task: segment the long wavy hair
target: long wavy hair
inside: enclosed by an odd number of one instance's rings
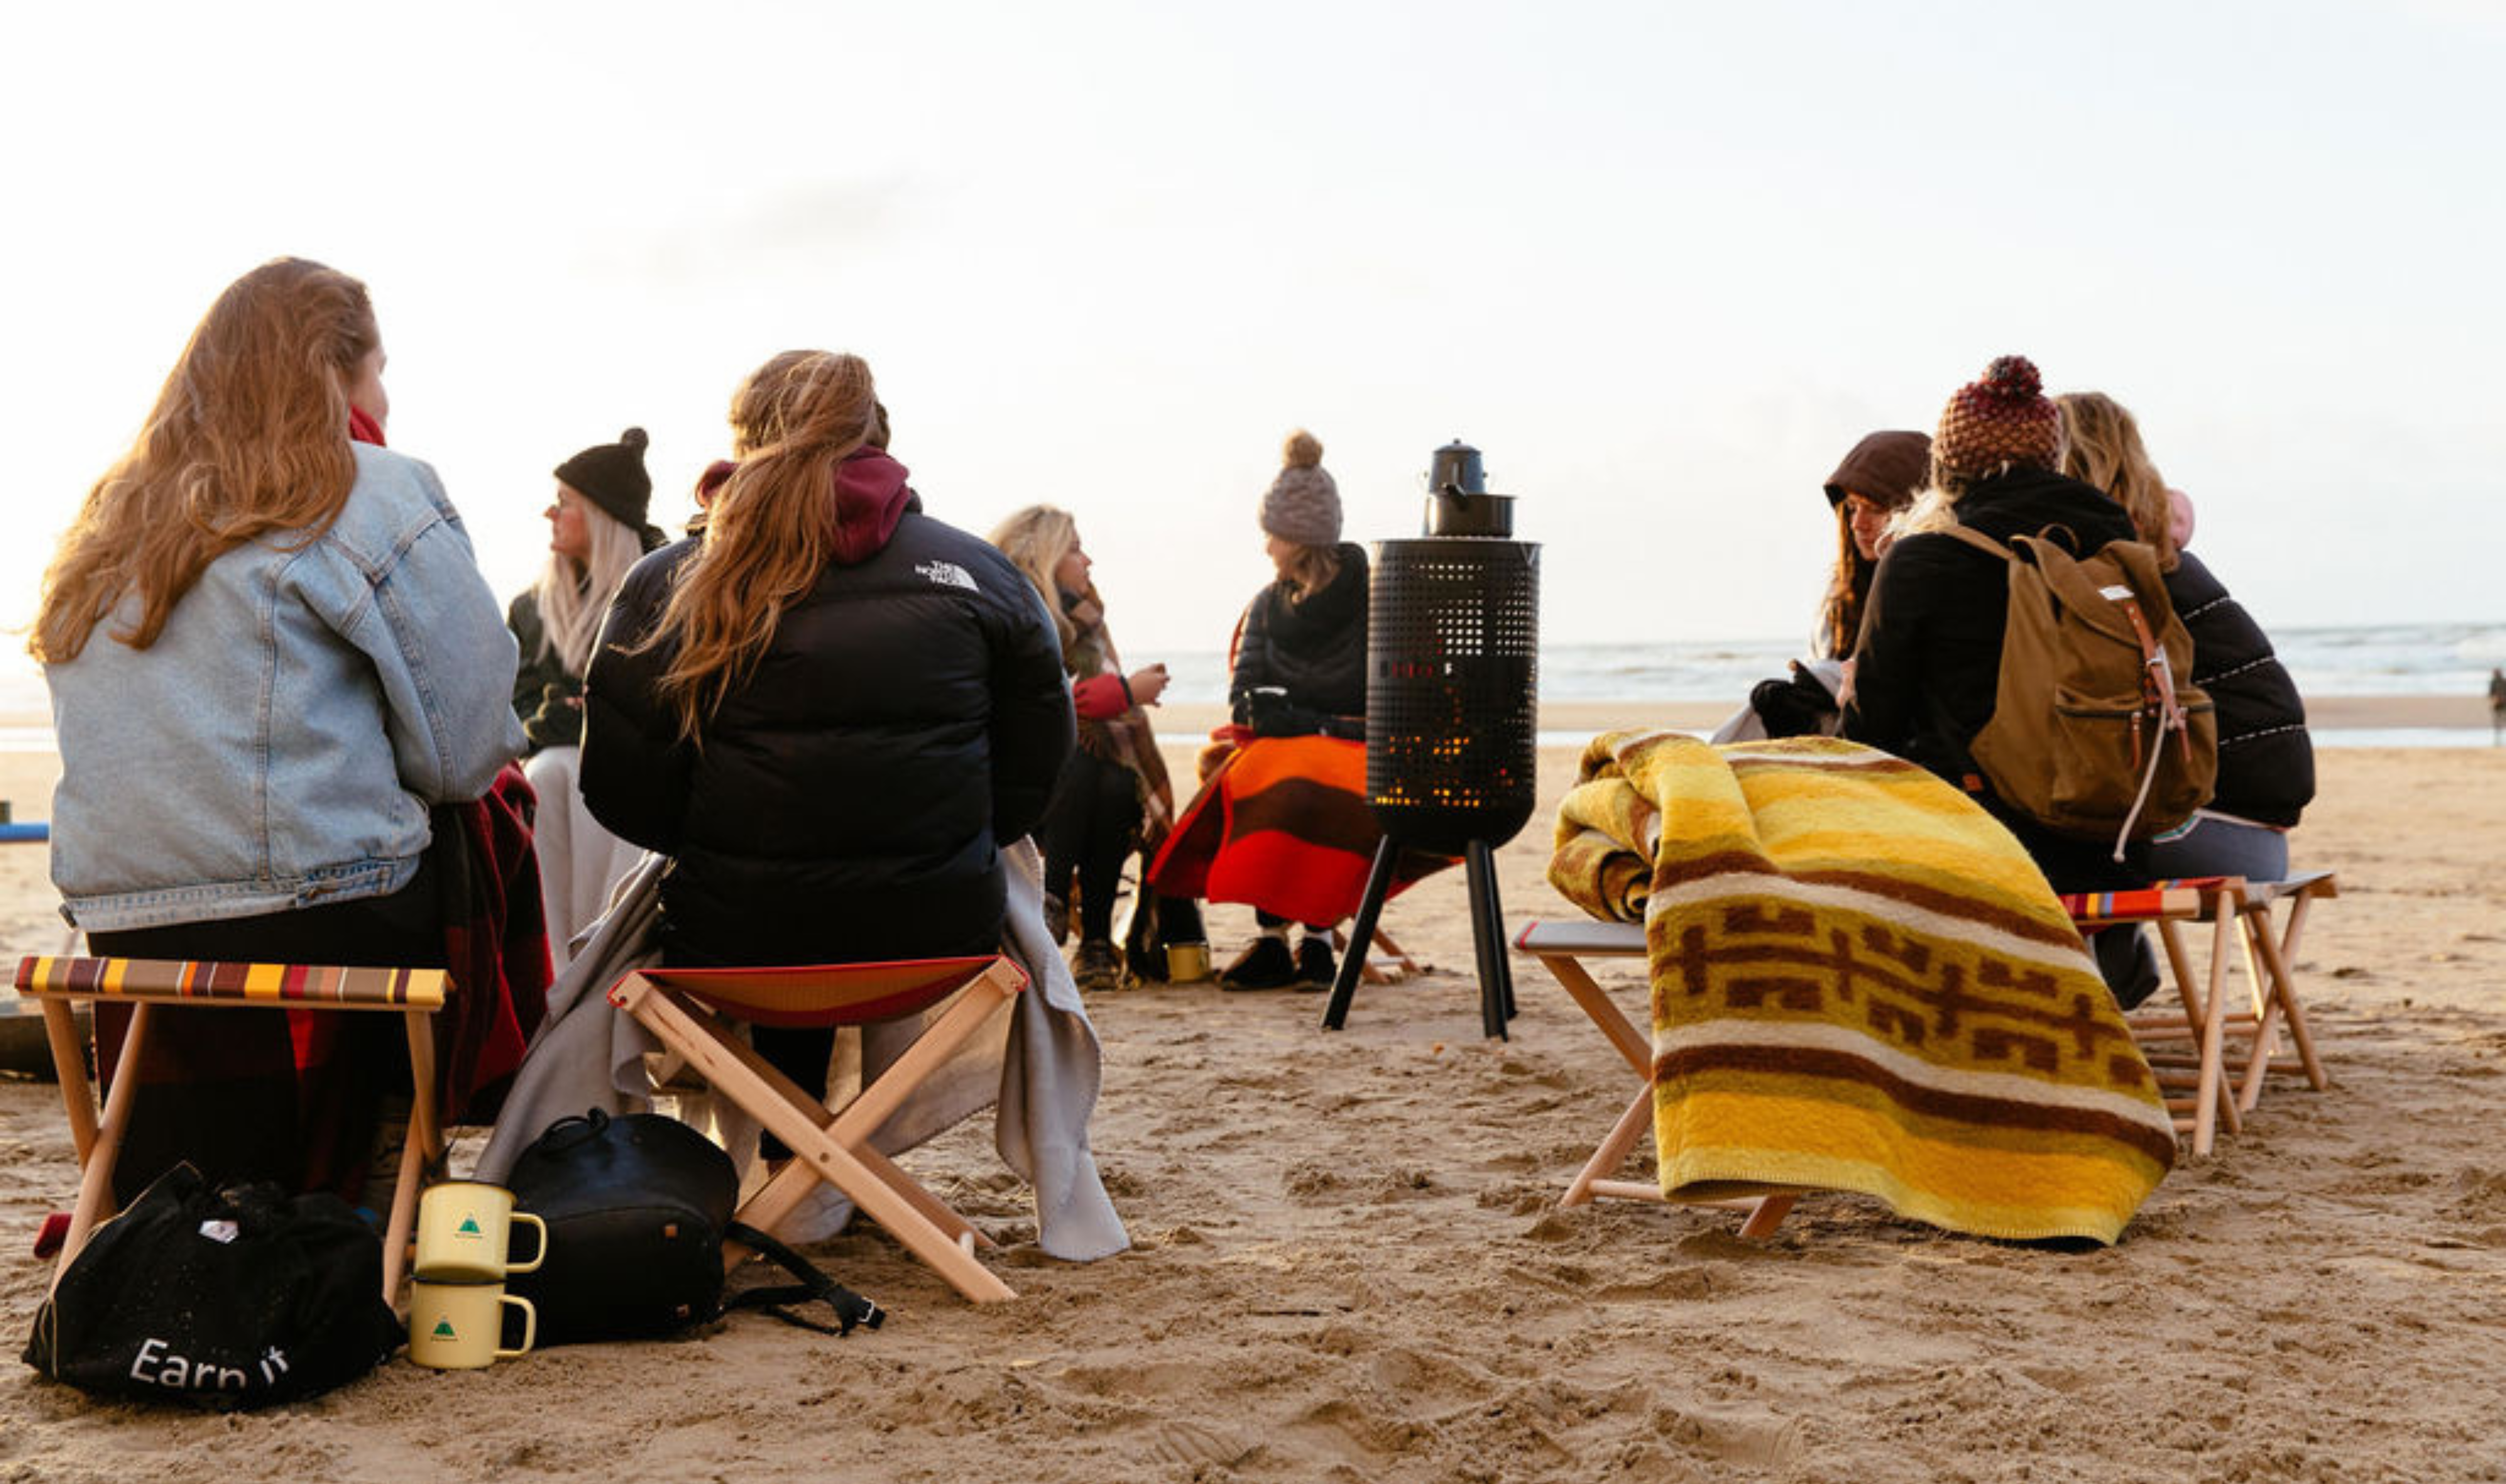
[[[1844,501],[1839,501],[1834,509],[1841,545],[1823,604],[1816,639],[1828,658],[1844,658],[1852,655],[1857,640],[1863,612],[1878,565],[1877,559],[1864,557],[1856,544]]]
[[[131,593],[139,599],[135,617],[108,637],[143,651],[158,641],[174,609],[217,557],[246,543],[279,534],[296,549],[321,537],[343,507],[357,475],[349,441],[349,386],[360,364],[380,342],[368,292],[358,280],[317,263],[284,257],[255,267],[222,292],[187,341],[135,442],[92,486],[46,570],[29,653],[45,663],[76,659],[98,625]]]
[[[730,411],[737,468],[710,499],[703,544],[684,564],[653,630],[633,647],[637,651],[675,646],[658,684],[664,703],[676,712],[682,736],[695,740],[726,695],[747,682],[770,646],[785,608],[811,588],[834,554],[833,490],[840,463],[866,444],[884,445],[885,431],[870,367],[856,355],[804,349],[777,354],[749,375],[734,396]]]
[[[645,552],[640,532],[621,522],[588,498],[579,498],[577,508],[584,521],[589,545],[588,559],[582,560],[553,552],[531,590],[542,624],[542,654],[555,655],[568,675],[581,679],[587,671],[606,610],[627,573]]]
[[[1064,656],[1069,656],[1080,632],[1064,609],[1056,574],[1060,563],[1080,542],[1075,517],[1065,511],[1050,505],[1033,505],[1015,512],[998,524],[986,539],[1027,577],[1047,605]],[[1075,595],[1095,603],[1101,612],[1104,604],[1092,580],[1088,589]],[[1100,623],[1095,636],[1110,659],[1113,652],[1110,638]]]
[[[2113,399],[2096,392],[2067,393],[2056,398],[2067,439],[2059,472],[2099,488],[2124,508],[2142,541],[2156,549],[2162,571],[2179,566],[2179,553],[2171,523],[2171,502],[2166,482],[2150,459],[2132,414]]]

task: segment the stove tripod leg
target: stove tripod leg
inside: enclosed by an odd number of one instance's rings
[[[1330,1031],[1342,1029],[1372,944],[1399,847],[1388,835],[1380,838],[1349,935],[1348,947],[1340,964],[1322,1026]]]

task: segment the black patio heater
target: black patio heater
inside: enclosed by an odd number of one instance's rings
[[[1513,496],[1486,493],[1480,452],[1456,440],[1432,455],[1423,537],[1375,543],[1370,590],[1367,713],[1367,792],[1372,812],[1383,830],[1324,1019],[1327,1030],[1343,1027],[1399,853],[1405,848],[1464,858],[1486,1036],[1504,1040],[1514,1002],[1492,851],[1517,834],[1533,813],[1536,788],[1538,546],[1511,539]]]

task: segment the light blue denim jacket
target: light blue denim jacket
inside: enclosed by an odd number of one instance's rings
[[[391,893],[409,883],[430,839],[429,805],[479,797],[525,741],[511,702],[517,647],[439,478],[426,464],[376,446],[356,444],[357,480],[338,519],[321,538],[293,550],[296,535],[246,544],[212,561],[146,652],[110,637],[134,621],[135,595],[97,627],[76,659],[46,667],[63,769],[53,802],[52,873],[70,922],[90,933],[256,915]]]

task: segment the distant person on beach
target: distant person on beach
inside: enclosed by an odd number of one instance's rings
[[[1342,512],[1335,481],[1321,464],[1322,444],[1302,429],[1285,441],[1282,468],[1259,503],[1258,519],[1276,579],[1259,590],[1239,620],[1233,648],[1230,698],[1234,720],[1203,756],[1203,781],[1153,870],[1159,892],[1255,906],[1259,935],[1219,975],[1223,989],[1328,989],[1338,969],[1330,938],[1333,925],[1354,912],[1379,833],[1364,804],[1364,725],[1369,571],[1363,548],[1341,540]],[[1288,936],[1292,922],[1305,929],[1292,952]]]
[[[445,968],[448,943],[430,807],[480,799],[525,742],[510,701],[518,652],[457,515],[429,466],[384,448],[383,348],[365,286],[320,264],[282,258],[250,271],[220,294],[185,347],[137,441],[92,488],[48,568],[31,651],[47,667],[63,768],[54,798],[52,870],[67,914],[99,955],[161,959]],[[288,1016],[161,1009],[137,1074],[129,1138],[115,1176],[125,1198],[180,1158],[213,1181],[259,1179],[356,1195],[403,1032],[393,1016],[314,1016],[292,1042]],[[121,1023],[99,1014],[99,1055],[110,1060]]]
[[[629,569],[667,539],[647,521],[652,484],[644,461],[649,439],[642,428],[627,428],[617,442],[587,447],[555,468],[555,491],[544,513],[552,528],[548,560],[534,585],[515,598],[506,615],[521,654],[512,697],[530,748],[526,771],[540,801],[537,841],[543,901],[553,958],[562,970],[572,937],[600,917],[614,883],[633,866],[641,852],[600,827],[582,802],[578,779],[583,719],[583,680],[603,617]]]
[[[1092,581],[1092,564],[1069,512],[1037,504],[1012,513],[987,538],[1027,577],[1053,616],[1078,722],[1078,746],[1065,765],[1037,836],[1044,863],[1047,922],[1057,940],[1066,933],[1074,878],[1077,884],[1079,940],[1071,962],[1074,979],[1082,990],[1115,989],[1128,969],[1112,938],[1113,910],[1124,864],[1144,844],[1153,852],[1173,821],[1172,791],[1146,708],[1157,706],[1168,681],[1163,662],[1125,673],[1107,626],[1104,601]],[[1197,910],[1187,901],[1165,904],[1161,916],[1191,916],[1183,940],[1199,939]],[[1128,970],[1146,979],[1166,976],[1156,954],[1142,951]],[[1164,936],[1142,947],[1164,948],[1179,924],[1168,920]]]
[[[675,859],[661,887],[660,949],[671,966],[791,965],[987,954],[1000,950],[1007,887],[1001,848],[1036,828],[1072,747],[1074,725],[1056,631],[1027,578],[987,543],[929,516],[887,443],[870,367],[857,356],[809,350],[779,353],[743,380],[730,406],[735,465],[710,492],[703,533],[657,550],[628,573],[587,673],[582,790],[594,817],[624,838]],[[825,1091],[833,1032],[756,1027],[757,1049],[806,1090]]]
[[[2151,461],[2131,412],[2100,392],[2058,396],[2066,436],[2062,472],[2107,492],[2128,513],[2141,541],[2156,548],[2171,605],[2195,643],[2191,683],[2208,694],[2216,711],[2218,760],[2213,798],[2183,826],[2150,841],[2146,868],[2158,878],[2238,874],[2253,880],[2280,880],[2288,874],[2287,834],[2315,792],[2314,765],[2302,697],[2262,629],[2199,558],[2182,548],[2193,527],[2191,501],[2167,486]]]
[[[2492,719],[2492,745],[2497,745],[2502,737],[2506,737],[2506,670],[2493,667],[2488,690]]]
[[[1718,742],[1811,734],[1834,734],[1839,724],[1844,662],[1851,655],[1891,516],[1909,506],[1928,476],[1930,439],[1917,431],[1880,431],[1864,436],[1845,455],[1823,487],[1837,524],[1838,549],[1814,640],[1815,653],[1808,662],[1794,661],[1789,676],[1760,682],[1751,691],[1748,706],[1711,737]]]
[[[2103,891],[2145,885],[2147,876],[2110,860],[2108,844],[2058,834],[1997,798],[1968,750],[1995,710],[2008,595],[2005,562],[1946,533],[1960,524],[2002,542],[2050,530],[2083,555],[2138,534],[2124,510],[2097,488],[2058,473],[2062,452],[2060,411],[2043,395],[2036,367],[2016,356],[1999,358],[1949,400],[1932,443],[1929,486],[1910,507],[1875,576],[1852,662],[1841,734],[1914,761],[1966,792],[2014,833],[2058,892]],[[2096,934],[2101,972],[2127,1008],[2156,988],[2155,969],[2138,935]]]

